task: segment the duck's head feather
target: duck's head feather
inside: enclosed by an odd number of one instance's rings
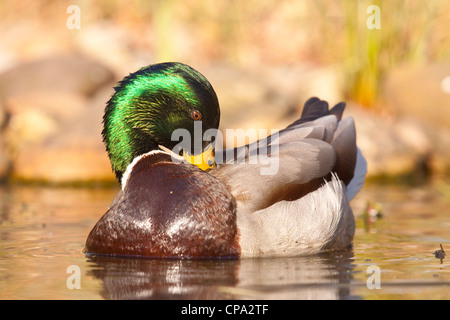
[[[199,154],[192,148],[196,145],[194,131],[195,123],[202,122],[202,133],[209,129],[218,129],[220,117],[219,103],[213,88],[206,78],[200,73],[187,65],[180,63],[167,62],[148,66],[137,71],[125,77],[115,88],[115,93],[107,103],[103,119],[104,126],[102,132],[103,138],[113,170],[120,183],[127,166],[138,156],[159,148],[158,145],[162,145],[171,150],[179,143],[178,139],[173,139],[172,135],[175,130],[182,129],[190,133],[189,150],[183,150],[192,154]],[[211,142],[204,141],[200,147],[204,148]]]

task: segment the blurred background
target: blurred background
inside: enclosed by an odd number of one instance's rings
[[[82,1],[23,1],[1,0],[0,8],[0,178],[4,183],[21,182],[76,185],[115,183],[100,134],[103,111],[117,81],[144,66],[162,61],[179,61],[190,65],[205,75],[216,90],[222,110],[221,128],[282,128],[298,117],[306,100],[313,95],[333,104],[346,100],[348,106],[345,114],[355,117],[359,144],[368,160],[369,178],[376,181],[422,183],[434,177],[448,177],[450,166],[450,3],[444,0],[344,1],[280,0],[224,0]],[[379,6],[380,12],[368,10],[371,5]]]

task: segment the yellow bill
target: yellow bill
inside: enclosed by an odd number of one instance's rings
[[[210,144],[201,154],[197,155],[191,155],[183,151],[183,156],[186,161],[190,163],[199,167],[200,169],[205,170],[212,169],[210,168],[216,167],[214,151],[212,144]]]

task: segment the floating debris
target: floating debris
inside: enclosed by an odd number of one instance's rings
[[[435,258],[440,259],[440,262],[442,265],[443,261],[444,257],[445,259],[446,254],[443,248],[442,244],[440,244],[440,248],[442,249],[438,250],[437,250],[434,252]]]
[[[376,202],[372,202],[368,201],[365,209],[363,213],[363,215],[364,223],[366,231],[374,231],[373,228],[374,224],[381,218],[382,218],[382,206],[380,203]]]

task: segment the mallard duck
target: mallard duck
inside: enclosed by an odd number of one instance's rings
[[[115,88],[115,93],[107,103],[103,120],[103,139],[114,172],[122,188],[107,211],[94,226],[86,241],[85,251],[89,254],[142,257],[173,258],[233,258],[306,255],[332,250],[341,250],[351,247],[355,228],[354,218],[349,202],[360,190],[365,180],[366,162],[356,143],[355,125],[351,117],[341,119],[346,104],[340,103],[329,109],[328,103],[314,97],[306,101],[300,118],[284,129],[263,139],[231,150],[219,150],[218,141],[212,138],[199,140],[206,132],[218,129],[220,116],[219,103],[214,90],[206,78],[196,70],[182,63],[160,63],[143,68],[125,77]],[[268,152],[265,160],[276,161],[276,170],[265,174],[261,170],[268,167],[267,161],[258,161],[262,149]],[[183,146],[172,135],[178,129],[191,135]],[[201,123],[201,135],[194,133]],[[197,161],[200,154],[202,161]]]

